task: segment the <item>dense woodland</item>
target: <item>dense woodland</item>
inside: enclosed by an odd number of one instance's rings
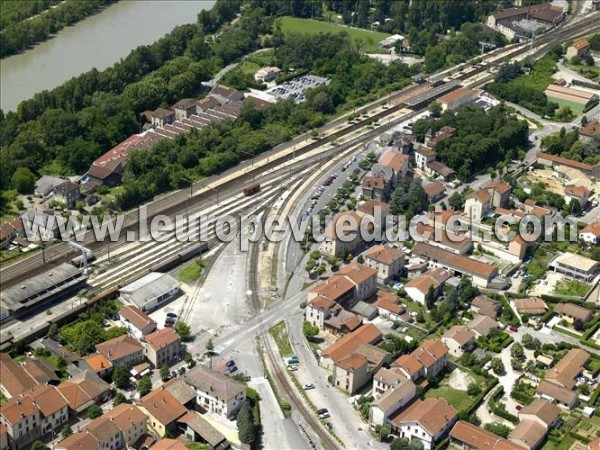
[[[413,129],[418,139],[422,140],[429,129],[434,132],[447,125],[457,128],[456,136],[439,142],[435,147],[438,159],[456,171],[459,179],[465,180],[470,176],[491,167],[495,167],[498,163],[510,161],[519,157],[519,152],[526,148],[528,141],[528,127],[527,122],[519,120],[508,112],[504,106],[499,105],[485,112],[480,108],[474,106],[461,108],[456,113],[446,112],[437,120],[422,119],[416,122]]]
[[[208,80],[224,66],[262,47],[272,47],[272,63],[285,69],[291,67],[331,78],[331,85],[313,91],[302,105],[284,102],[263,113],[246,106],[241,120],[235,124],[217,124],[213,128],[168,142],[162,142],[153,150],[142,151],[133,157],[125,176],[124,189],[117,206],[125,209],[166,190],[181,186],[182,180],[209,175],[237,163],[244,154],[256,154],[291,137],[296,133],[317,127],[342,109],[359,105],[391,90],[404,87],[419,68],[396,63],[386,66],[361,54],[362,44],[345,34],[313,35],[283,34],[278,26],[277,16],[320,17],[324,12],[320,2],[252,0],[241,11],[242,0],[218,0],[214,8],[198,14],[197,24],[181,25],[153,44],[139,47],[113,66],[103,71],[91,70],[50,91],[43,91],[19,105],[16,112],[0,113],[0,156],[5,163],[0,168],[0,188],[4,191],[15,188],[15,172],[30,174],[81,174],[94,159],[140,129],[142,122],[140,112],[173,103],[181,98],[201,95],[201,82]],[[389,9],[392,20],[385,23],[386,31],[409,33],[416,43],[420,38],[408,24],[419,23],[419,29],[423,28],[421,17],[428,16],[434,30],[462,27],[463,33],[448,40],[431,35],[422,37],[428,43],[422,47],[428,69],[463,59],[479,46],[469,46],[479,40],[481,27],[468,22],[487,13],[491,2],[464,5],[460,2],[399,2],[375,1],[374,8]],[[362,8],[362,2],[326,2],[325,7],[335,11],[342,6]],[[242,17],[233,26],[229,24],[240,11]],[[0,200],[0,210],[7,203]],[[444,51],[430,50],[435,47]]]
[[[55,0],[28,0],[26,1],[3,1],[0,22],[0,58],[14,54],[45,40],[65,27],[73,24],[97,12],[117,0],[68,0],[52,9],[48,9],[62,2]]]

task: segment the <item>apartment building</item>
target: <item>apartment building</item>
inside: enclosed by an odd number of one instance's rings
[[[179,359],[182,351],[182,347],[181,340],[177,332],[173,328],[167,327],[145,336],[144,347],[144,353],[147,359],[153,364],[155,368],[159,368],[165,365],[169,366]]]

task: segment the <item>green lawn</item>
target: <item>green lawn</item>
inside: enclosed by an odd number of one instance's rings
[[[261,67],[258,63],[247,60],[242,62],[239,66],[239,70],[240,70],[245,74],[249,74],[254,75]]]
[[[200,276],[204,267],[203,261],[199,260],[195,260],[185,266],[179,271],[178,275],[178,279],[182,282],[187,283],[191,283],[197,280]]]
[[[284,321],[282,321],[269,329],[270,334],[272,335],[278,347],[280,354],[284,357],[291,357],[294,353],[289,340],[286,325]]]
[[[360,29],[352,28],[337,24],[308,19],[297,18],[293,17],[284,17],[280,20],[283,33],[290,33],[294,32],[301,33],[310,33],[315,34],[325,32],[339,33],[343,31],[348,33],[352,38],[364,41],[365,45],[363,49],[365,53],[382,52],[382,50],[376,46],[380,41],[390,36],[389,34]]]
[[[567,106],[571,108],[573,112],[577,114],[581,114],[583,112],[584,106],[584,105],[572,101],[556,98],[551,96],[547,96],[549,102],[550,101],[556,103],[560,106]]]
[[[428,390],[425,395],[426,398],[433,398],[440,397],[445,399],[452,406],[458,411],[464,410],[470,406],[473,399],[464,391],[452,388],[448,386],[440,386],[440,387]]]
[[[590,288],[590,285],[580,281],[575,280],[569,281],[561,280],[556,284],[555,289],[555,293],[559,295],[579,296],[582,297],[586,295]]]

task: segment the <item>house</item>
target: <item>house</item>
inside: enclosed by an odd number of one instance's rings
[[[600,166],[593,166],[589,164],[555,155],[550,154],[542,152],[539,152],[537,156],[537,163],[555,168],[559,166],[564,166],[575,169],[579,170],[585,174],[589,176],[595,176],[597,177],[600,172],[598,169]]]
[[[182,348],[181,339],[177,332],[172,327],[167,327],[144,336],[144,353],[147,359],[153,364],[155,368],[160,368],[164,366],[169,366],[180,359]]]
[[[274,67],[265,67],[260,69],[255,73],[254,77],[256,81],[262,81],[266,82],[271,81],[278,77],[281,73],[281,69],[277,67],[273,66]]]
[[[199,364],[185,374],[184,379],[187,383],[195,389],[197,406],[202,410],[217,414],[230,420],[234,418],[246,399],[246,386],[229,377],[207,367]]]
[[[187,409],[179,402],[175,398],[163,385],[162,387],[151,392],[142,398],[137,405],[148,418],[147,424],[149,429],[159,437],[163,437],[168,434],[174,434],[177,428],[176,421],[185,414],[187,413]]]
[[[433,137],[428,139],[428,145],[434,147],[438,143],[455,136],[456,132],[456,128],[446,125],[441,128]]]
[[[378,316],[394,321],[401,320],[410,322],[411,318],[407,312],[405,306],[399,303],[398,297],[394,294],[388,291],[378,290],[376,296],[375,306],[377,307]]]
[[[547,306],[543,300],[539,298],[535,297],[531,297],[526,299],[517,299],[513,300],[514,308],[521,314],[536,315],[541,315],[545,314],[548,310]]]
[[[518,416],[521,421],[530,420],[537,422],[547,429],[552,428],[557,426],[560,420],[561,410],[557,405],[545,399],[540,398],[536,398],[528,405],[523,407],[523,410],[519,411]]]
[[[162,108],[159,108],[154,111],[150,113],[151,124],[156,127],[164,127],[168,124],[172,124],[175,119],[175,112],[171,110]]]
[[[209,449],[223,449],[229,447],[225,436],[220,432],[205,418],[200,414],[194,411],[189,411],[177,420],[178,424],[183,433],[184,436],[192,442],[206,443]]]
[[[86,370],[82,370],[81,372],[70,379],[61,383],[56,387],[67,402],[70,409],[76,413],[81,413],[93,404],[98,403],[107,399],[109,395],[110,385],[102,380],[95,374]]]
[[[56,385],[59,383],[59,379],[50,361],[43,359],[36,359],[29,357],[22,363],[22,367],[26,375],[33,380],[36,384],[43,385]]]
[[[37,209],[30,209],[19,218],[23,225],[23,231],[22,238],[30,242],[41,240],[47,242],[60,237],[61,228],[65,228],[67,221],[63,216],[55,214],[54,210],[48,209],[39,210]],[[35,231],[37,225],[37,234]]]
[[[193,386],[189,385],[183,378],[173,378],[167,382],[163,385],[175,398],[178,402],[185,406],[188,410],[195,409],[196,405],[196,391]]]
[[[101,343],[96,345],[96,350],[107,358],[113,366],[122,365],[129,369],[134,365],[144,360],[144,348],[140,343],[128,335],[124,335]]]
[[[0,422],[0,450],[8,450],[9,446],[8,442],[8,431],[6,427]]]
[[[401,274],[404,268],[404,263],[406,255],[401,251],[393,247],[388,247],[381,245],[379,245],[374,247],[364,254],[364,265],[373,269],[377,270],[377,281],[382,284],[386,284],[395,277]]]
[[[429,244],[460,255],[465,255],[473,249],[473,241],[468,237],[467,233],[461,232],[456,233],[449,230],[449,228],[434,227],[420,223],[416,226],[416,232],[421,240],[425,240]]]
[[[0,391],[5,398],[10,399],[18,396],[34,387],[37,383],[34,379],[30,378],[25,371],[22,366],[18,364],[12,359],[8,353],[0,353]]]
[[[438,98],[437,100],[441,105],[443,111],[453,111],[465,105],[472,103],[477,97],[477,93],[472,89],[464,87],[455,90]]]
[[[177,439],[164,438],[159,440],[150,447],[149,450],[188,450],[187,438],[186,440],[181,437]]]
[[[579,239],[583,240],[586,244],[600,244],[600,221],[596,221],[587,225],[585,228],[583,228],[579,235]]]
[[[465,421],[458,421],[451,430],[449,435],[452,448],[458,448],[464,450],[523,450],[523,448],[515,444],[504,438],[498,436],[477,426]]]
[[[457,414],[456,410],[449,405],[445,399],[441,398],[427,398],[424,400],[416,399],[412,403],[391,419],[391,423],[392,433],[409,440],[418,439],[423,443],[424,450],[431,450],[436,442],[443,438],[456,422]]]
[[[388,204],[382,201],[374,199],[370,199],[356,207],[356,211],[364,217],[373,217],[375,224],[380,224],[383,228],[384,224],[382,222],[385,217],[389,212],[389,208]]]
[[[24,447],[44,435],[55,430],[66,422],[68,418],[68,407],[66,401],[54,386],[37,385],[25,393],[11,399],[0,406],[0,423],[6,428],[11,449]]]
[[[331,381],[333,385],[351,395],[355,393],[365,384],[366,384],[381,367],[389,362],[390,354],[384,350],[372,345],[360,342],[355,350],[334,362]]]
[[[430,267],[442,267],[458,276],[466,275],[471,277],[474,284],[477,286],[486,288],[497,274],[498,270],[495,266],[475,260],[463,255],[458,255],[448,251],[423,242],[417,242],[413,249],[413,254],[419,256],[427,261]]]
[[[354,297],[359,300],[365,300],[374,295],[377,289],[377,271],[361,263],[353,262],[342,267],[338,272],[338,274],[350,280],[354,285]]]
[[[349,333],[357,329],[362,324],[362,320],[361,316],[352,312],[345,310],[339,304],[337,307],[332,310],[332,314],[324,320],[322,329],[327,332],[335,336],[341,336]]]
[[[449,167],[445,164],[439,161],[432,161],[427,163],[424,170],[427,175],[432,177],[439,178],[441,177],[444,181],[451,181],[455,179],[456,175],[455,171]]]
[[[589,53],[590,49],[590,43],[587,39],[582,39],[575,42],[568,47],[566,51],[566,58],[569,59],[574,58],[572,57],[577,56],[581,58],[585,58]]]
[[[470,309],[478,314],[487,316],[493,319],[497,319],[501,312],[502,307],[499,302],[488,297],[484,295],[479,295],[472,300]]]
[[[364,244],[360,231],[361,223],[363,219],[367,221],[366,217],[355,211],[348,211],[336,214],[333,218],[331,222],[326,228],[324,234],[325,238],[320,246],[320,250],[323,254],[334,256],[337,258],[341,257],[344,253],[356,254]],[[367,226],[372,225],[372,223],[366,222]]]
[[[44,175],[34,183],[34,195],[41,197],[45,197],[52,193],[54,189],[65,182],[64,178],[52,176]]]
[[[552,382],[543,379],[539,384],[536,390],[536,394],[541,398],[549,400],[554,402],[560,406],[567,409],[574,409],[578,403],[579,398],[578,394],[574,391],[561,386]]]
[[[446,270],[439,268],[428,270],[425,274],[424,274],[413,279],[407,283],[404,287],[406,293],[412,300],[426,306],[427,301],[427,296],[430,291],[433,292],[434,298],[437,298],[445,282],[450,278],[450,274]]]
[[[590,143],[596,138],[600,135],[600,122],[596,121],[589,123],[584,127],[579,130],[579,141],[586,143]]]
[[[578,348],[573,348],[552,368],[547,371],[545,378],[545,380],[552,382],[568,389],[573,389],[576,384],[576,378],[580,376],[584,369],[584,365],[589,361],[590,355],[586,352]]]
[[[392,363],[392,367],[399,367],[405,375],[412,380],[416,381],[423,377],[430,376],[435,376],[439,373],[446,367],[447,361],[448,349],[440,339],[425,341],[416,349],[410,354],[406,354],[401,356]]]
[[[519,260],[523,260],[527,254],[527,250],[535,244],[529,240],[525,240],[521,234],[518,234],[514,239],[509,242],[508,247],[508,252],[513,255],[519,258]]]
[[[396,152],[392,150],[388,150],[382,154],[379,160],[379,164],[384,167],[390,168],[392,171],[391,185],[392,189],[396,188],[401,179],[405,177],[408,170],[408,165],[410,157],[406,154]]]
[[[577,200],[580,204],[582,208],[585,208],[587,204],[589,198],[592,193],[590,190],[582,186],[573,186],[571,185],[564,188],[565,198],[565,203],[570,204],[572,200]]]
[[[528,450],[536,450],[540,445],[544,439],[547,431],[545,427],[536,421],[527,419],[522,421],[509,433],[508,438],[510,441]]]
[[[73,434],[65,439],[57,443],[54,450],[103,450],[103,444],[92,434],[86,430],[84,430]],[[122,443],[117,438],[117,444]]]
[[[416,385],[410,380],[403,377],[400,381],[374,400],[371,404],[369,412],[369,425],[370,429],[374,429],[377,425],[385,425],[389,423],[390,419],[395,413],[406,405],[416,397]],[[379,373],[383,371],[390,371],[387,369],[380,369]]]
[[[213,109],[221,104],[216,98],[209,95],[209,96],[206,97],[200,100],[196,101],[196,113],[198,114]]]
[[[124,305],[119,312],[119,319],[127,329],[129,334],[135,338],[140,339],[147,335],[157,331],[157,325],[156,321],[152,319],[139,308],[134,305]]]
[[[373,345],[379,342],[382,337],[382,332],[374,325],[369,323],[362,325],[354,331],[340,338],[332,344],[327,347],[321,352],[319,360],[319,365],[332,372],[335,363],[349,356],[352,352],[356,351],[361,344],[368,344]]]
[[[222,104],[228,103],[230,101],[236,101],[241,102],[244,98],[243,92],[238,91],[229,87],[222,85],[216,85],[210,92],[210,96],[215,98]]]
[[[464,352],[468,352],[473,349],[475,342],[475,333],[467,327],[459,325],[455,325],[443,335],[441,339],[445,346],[447,347],[450,354],[456,357],[463,356]]]
[[[564,17],[564,11],[562,7],[554,6],[550,3],[545,3],[525,6],[518,8],[509,8],[498,11],[487,17],[487,26],[501,33],[510,41],[517,38],[526,38],[531,31],[532,22],[537,28],[548,29],[552,28],[562,21]],[[521,21],[525,21],[523,26],[520,26]]]
[[[19,217],[8,222],[5,222],[0,225],[0,248],[8,248],[13,242],[17,237],[24,235],[24,231],[23,224]]]
[[[84,366],[80,363],[80,367],[84,367],[97,375],[102,378],[107,378],[112,371],[112,364],[103,354],[99,353],[94,353],[84,357],[83,362]]]
[[[483,189],[487,191],[490,196],[490,202],[492,207],[496,208],[501,207],[505,207],[508,203],[512,187],[507,182],[500,180],[492,180],[483,185]]]
[[[393,367],[391,368],[380,368],[375,374],[373,378],[372,390],[371,391],[374,399],[378,399],[387,392],[404,383],[408,379],[404,372],[399,367]]]
[[[102,415],[115,424],[122,434],[122,442],[129,446],[133,446],[140,437],[146,433],[147,429],[147,422],[148,418],[138,406],[125,403],[114,406],[114,407],[106,413]]]
[[[596,276],[600,266],[600,262],[594,260],[585,256],[568,252],[566,252],[557,256],[549,263],[549,267],[555,271],[585,282],[591,282]]]
[[[560,316],[562,320],[565,320],[572,323],[576,320],[579,320],[583,324],[588,323],[593,317],[593,312],[587,308],[577,305],[573,303],[562,303],[562,302],[555,306],[554,312]]]
[[[374,199],[383,200],[387,199],[391,186],[391,185],[388,179],[380,173],[375,174],[369,174],[364,177],[361,184],[362,195],[369,199]]]
[[[125,303],[136,306],[143,311],[147,312],[152,310],[175,297],[180,291],[179,287],[180,283],[169,274],[156,272],[152,272],[123,287],[119,291],[119,296]]]
[[[175,113],[175,119],[180,121],[185,118],[187,118],[196,113],[196,109],[197,103],[194,99],[186,98],[187,99],[182,99],[173,105],[174,115]]]
[[[438,201],[443,197],[445,192],[445,188],[443,184],[439,182],[431,182],[424,186],[424,189],[428,197],[429,203],[434,203]]]
[[[66,205],[67,209],[74,209],[78,200],[79,200],[81,196],[80,191],[80,186],[77,184],[69,181],[65,181],[53,189],[54,196],[52,200],[62,203]]]
[[[305,320],[315,326],[322,330],[324,329],[325,320],[329,319],[332,315],[340,309],[343,309],[340,304],[324,295],[318,295],[308,302],[305,311]],[[346,282],[348,291],[351,291],[353,287],[350,282],[344,279],[341,279],[342,283]]]
[[[425,171],[427,164],[435,160],[436,156],[435,152],[430,148],[422,145],[415,149],[414,154],[414,159],[416,168],[420,170]]]
[[[488,337],[492,329],[498,328],[498,324],[495,320],[488,316],[482,315],[478,315],[473,319],[466,324],[466,327],[474,333],[476,337],[481,337],[485,338]]]
[[[471,193],[466,197],[464,207],[464,212],[473,222],[478,223],[491,212],[492,206],[491,197],[487,190],[483,189],[479,189]]]

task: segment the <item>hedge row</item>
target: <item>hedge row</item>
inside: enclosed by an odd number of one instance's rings
[[[509,421],[514,424],[518,424],[520,418],[508,412],[505,407],[497,405],[497,401],[503,394],[504,390],[501,385],[494,393],[491,397],[489,402],[489,406],[493,413]]]

